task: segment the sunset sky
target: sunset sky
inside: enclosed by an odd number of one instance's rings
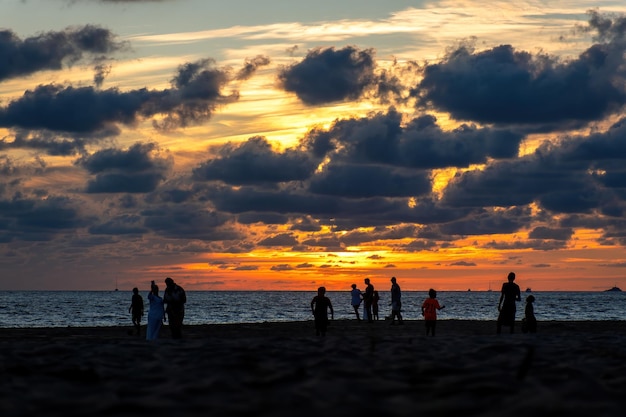
[[[171,276],[188,290],[311,290],[323,284],[330,290],[344,290],[368,276],[379,289],[388,289],[394,275],[404,290],[497,290],[510,271],[515,271],[520,285],[535,290],[601,290],[626,284],[626,4],[622,1],[437,1],[165,0],[0,0],[0,290],[95,290],[149,288],[149,282]]]

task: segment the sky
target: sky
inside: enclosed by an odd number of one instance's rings
[[[170,276],[187,290],[313,290],[322,285],[329,290],[344,290],[368,277],[378,289],[386,290],[393,275],[404,290],[496,290],[513,270],[521,287],[541,291],[597,291],[626,285],[626,54],[626,5],[621,1],[370,1],[232,0],[222,3],[200,0],[0,0],[0,290],[97,290],[149,288],[149,282]]]

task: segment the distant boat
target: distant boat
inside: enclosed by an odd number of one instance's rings
[[[525,292],[528,293],[532,292],[531,288],[529,287],[527,288],[526,288]]]
[[[620,292],[622,291],[619,287],[615,286],[607,290],[604,291],[608,292]]]

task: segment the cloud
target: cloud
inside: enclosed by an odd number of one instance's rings
[[[333,161],[383,164],[395,167],[426,169],[453,167],[464,167],[487,162],[488,158],[510,158],[516,156],[524,135],[507,129],[480,128],[470,125],[463,125],[453,130],[443,130],[437,123],[437,119],[430,115],[417,116],[407,123],[403,122],[402,114],[391,108],[386,113],[380,112],[363,118],[340,120],[336,121],[328,131],[313,130],[302,142],[315,154],[332,156]]]
[[[67,139],[59,138],[55,135],[44,132],[41,132],[35,135],[28,132],[20,132],[16,133],[12,140],[7,137],[0,139],[0,151],[14,149],[32,149],[42,151],[51,156],[71,156],[80,153],[86,153],[86,146],[90,141],[79,138]]]
[[[74,201],[62,196],[49,196],[43,199],[31,199],[21,195],[17,195],[9,199],[0,198],[0,241],[9,242],[14,240],[35,241],[49,241],[58,233],[69,231],[84,226],[87,221],[76,207]]]
[[[351,46],[347,46],[341,49],[329,48],[319,48],[311,50],[301,62],[286,67],[281,70],[278,76],[280,84],[286,91],[293,92],[307,105],[317,105],[350,99],[351,100],[358,99],[368,87],[373,86],[376,80],[374,73],[375,65],[374,53],[372,49],[360,50]]]
[[[305,153],[293,149],[280,152],[273,150],[269,142],[264,137],[253,137],[240,144],[228,144],[219,149],[217,157],[203,163],[193,170],[193,178],[200,181],[219,180],[229,184],[237,185],[267,183],[273,183],[306,180],[316,168],[318,162]]]
[[[116,88],[101,90],[90,86],[84,87],[64,86],[52,84],[38,86],[33,90],[29,90],[20,98],[9,102],[7,106],[0,108],[0,126],[9,128],[40,129],[77,134],[92,134],[105,131],[117,132],[116,124],[131,126],[143,119],[158,115],[165,116],[158,122],[154,122],[155,126],[166,129],[188,126],[209,119],[216,107],[236,100],[238,96],[235,92],[229,96],[222,95],[222,89],[231,81],[227,71],[215,68],[212,61],[208,59],[180,66],[177,73],[172,80],[172,88],[163,90],[149,90],[145,88],[123,92]]]
[[[144,144],[138,143],[125,150],[111,148],[98,151],[91,155],[81,157],[76,163],[87,170],[91,174],[95,175],[95,178],[89,181],[85,190],[89,193],[146,193],[155,190],[159,183],[164,180],[171,163],[170,159],[159,157],[156,153],[158,147],[154,143]]]
[[[268,237],[258,242],[258,246],[273,247],[286,247],[293,246],[298,244],[298,240],[291,234],[287,233],[277,235]]]
[[[258,55],[252,59],[246,59],[243,66],[237,73],[234,79],[241,80],[246,80],[250,78],[260,67],[269,65],[271,61],[269,57],[260,55]]]
[[[350,198],[357,198],[381,196],[394,197],[407,197],[428,194],[431,190],[431,183],[428,172],[395,170],[391,168],[372,165],[343,164],[339,165],[333,164],[326,167],[323,172],[312,179],[309,189],[312,193],[319,194],[343,196]]]
[[[593,11],[588,30],[598,32],[601,42],[594,44],[574,59],[565,60],[543,53],[534,54],[516,50],[512,45],[501,45],[478,53],[471,44],[464,44],[449,52],[441,62],[425,65],[423,78],[414,91],[421,105],[431,105],[437,110],[449,112],[454,118],[461,120],[471,120],[482,123],[519,124],[550,126],[554,127],[565,124],[576,125],[601,119],[619,110],[626,102],[626,91],[623,84],[626,45],[624,38],[625,17],[617,17],[613,20],[601,19]]]
[[[622,191],[624,183],[622,178],[626,171],[624,164],[626,157],[626,122],[623,120],[611,126],[606,132],[563,138],[556,144],[545,142],[532,154],[512,160],[497,161],[480,170],[471,170],[456,176],[443,191],[442,204],[457,207],[499,207],[522,206],[536,202],[541,208],[553,213],[578,214],[599,214],[598,210],[603,210],[605,216],[620,216],[624,211],[626,197]]]
[[[62,69],[64,65],[70,66],[87,57],[93,60],[102,59],[102,54],[108,54],[125,49],[127,46],[124,42],[116,41],[116,36],[106,29],[91,25],[87,25],[79,28],[68,28],[62,31],[52,32],[47,32],[29,38],[21,39],[13,32],[9,30],[0,30],[0,81],[12,78],[26,76],[42,70],[57,70]]]
[[[448,264],[451,266],[476,266],[478,265],[474,262],[462,261],[459,261]]]
[[[565,241],[570,240],[574,233],[574,230],[570,228],[550,228],[541,226],[533,229],[529,234],[529,239],[544,239],[563,240]]]

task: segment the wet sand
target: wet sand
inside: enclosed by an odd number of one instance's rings
[[[154,415],[185,416],[415,416],[425,412],[430,416],[522,416],[535,415],[562,416],[623,416],[626,405],[626,322],[540,322],[538,334],[521,334],[519,327],[512,336],[505,327],[502,335],[495,335],[495,322],[439,320],[436,337],[426,337],[422,321],[406,321],[403,326],[390,326],[388,320],[370,324],[351,320],[332,321],[327,337],[316,337],[312,322],[185,326],[183,340],[171,340],[167,326],[162,329],[162,338],[153,343],[129,334],[131,327],[0,329],[0,416],[123,416]]]

